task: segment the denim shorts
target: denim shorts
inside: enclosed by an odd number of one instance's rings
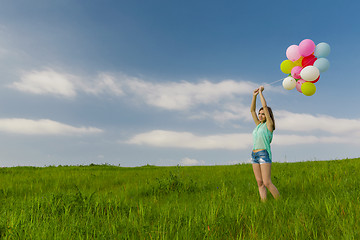
[[[273,163],[272,162],[272,160],[271,160],[267,151],[268,150],[261,150],[263,151],[256,152],[252,152],[252,156],[251,163],[254,164]]]

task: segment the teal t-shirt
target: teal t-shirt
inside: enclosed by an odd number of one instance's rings
[[[266,125],[266,123],[259,123],[261,124],[257,125],[253,132],[253,150],[262,149],[266,149],[269,155],[269,157],[272,161],[272,156],[270,144],[272,141],[273,136],[273,132],[269,131],[269,130]]]

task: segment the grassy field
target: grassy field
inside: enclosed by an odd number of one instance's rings
[[[161,167],[147,166],[136,168],[125,168],[105,165],[99,166],[65,166],[40,168],[26,167],[4,168],[0,169],[0,239],[7,239],[337,239],[360,239],[360,159],[344,159],[346,160],[288,163],[273,163],[272,174],[273,181],[281,193],[281,200],[275,201],[269,193],[269,200],[265,203],[260,202],[256,183],[250,164],[227,166],[172,167]]]

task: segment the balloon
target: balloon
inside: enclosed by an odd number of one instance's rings
[[[289,60],[294,61],[298,60],[301,56],[298,50],[298,46],[296,45],[292,45],[288,47],[286,51],[286,55]]]
[[[296,80],[292,77],[287,77],[283,80],[283,84],[282,82],[284,88],[287,90],[291,90],[295,88],[296,86]]]
[[[307,82],[306,81],[302,79],[299,79],[296,84],[296,88],[298,92],[299,91],[301,94],[302,92],[301,87],[303,83]]]
[[[317,45],[315,49],[314,54],[316,57],[321,58],[327,57],[330,53],[330,48],[329,44],[328,44],[324,42],[322,42]]]
[[[316,91],[316,87],[314,83],[318,82],[320,78],[320,73],[325,72],[330,67],[330,63],[326,58],[330,53],[330,47],[328,43],[322,42],[316,45],[311,39],[304,39],[297,45],[291,45],[286,49],[286,53],[287,59],[281,62],[280,68],[283,73],[287,74],[286,78],[284,78],[282,84],[285,89],[290,90],[295,88],[301,93],[307,96],[312,96]]]
[[[290,74],[292,69],[295,65],[291,60],[285,60],[281,63],[280,67],[281,71],[286,74]]]
[[[308,82],[314,83],[318,82],[318,81],[320,77],[320,75],[316,80],[312,81],[310,81]]]
[[[301,85],[301,90],[304,95],[308,96],[312,96],[316,91],[316,87],[313,83],[309,82],[306,82]]]
[[[314,63],[314,66],[318,68],[320,72],[321,73],[326,71],[326,69],[327,71],[330,65],[329,61],[325,58],[321,58],[317,59]]]
[[[319,69],[313,66],[306,66],[308,67],[303,68],[301,72],[300,73],[301,78],[304,80],[308,81],[312,81],[316,80],[319,76],[320,74]]]
[[[295,66],[297,66],[304,67],[302,65],[302,61],[304,57],[301,56],[298,60],[294,61]]]
[[[318,59],[312,54],[308,56],[303,58],[302,61],[302,66],[304,67],[309,66],[314,64],[314,62]]]
[[[299,66],[296,66],[292,68],[291,72],[291,76],[295,79],[299,79],[301,78],[300,73],[303,68]]]
[[[300,55],[305,57],[311,55],[314,51],[316,46],[314,42],[312,40],[308,39],[304,39],[304,40],[300,42],[299,47],[299,51]]]

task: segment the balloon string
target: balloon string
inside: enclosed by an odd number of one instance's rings
[[[286,78],[281,78],[283,79],[280,79],[271,83],[265,83],[265,85],[271,85],[284,80]]]

